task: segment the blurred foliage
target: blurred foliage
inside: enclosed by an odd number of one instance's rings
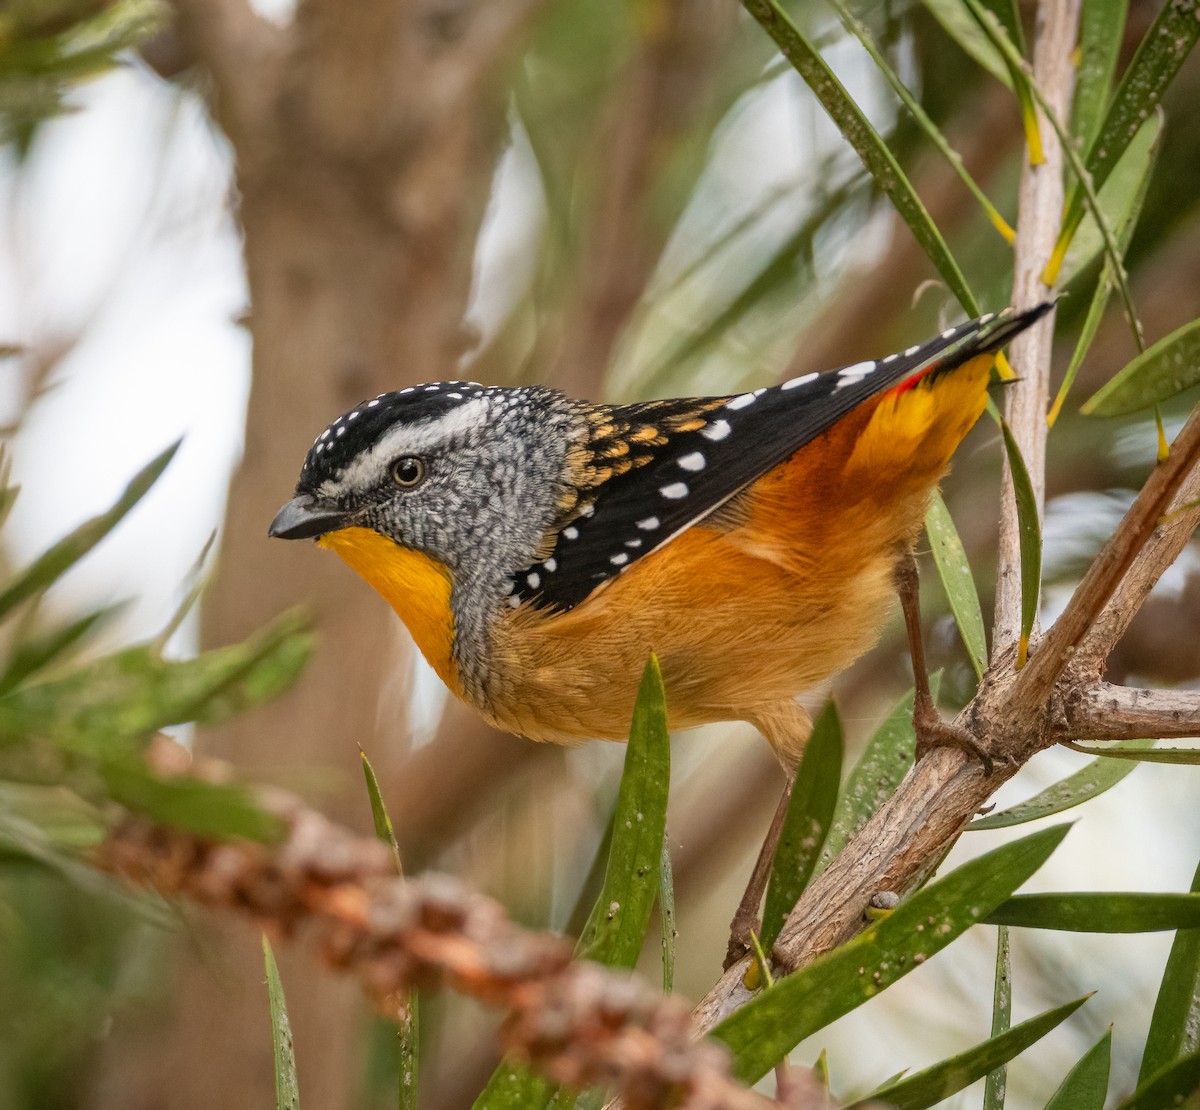
[[[147,41],[163,24],[164,10],[158,0],[4,0],[0,5],[0,142],[12,144],[19,156],[27,152],[39,125],[47,119],[70,110],[70,92],[78,83],[97,77],[122,63],[119,55]]]
[[[88,866],[88,853],[126,810],[217,839],[246,837],[269,842],[283,832],[279,820],[261,811],[242,786],[205,781],[160,768],[148,751],[165,728],[194,721],[220,721],[270,700],[294,681],[307,659],[310,643],[302,621],[291,614],[242,643],[182,660],[166,656],[162,639],[113,651],[101,639],[106,611],[98,610],[64,620],[47,616],[46,593],[136,506],[170,462],[174,446],[138,474],[111,509],[86,522],[0,586],[0,896],[0,1106],[74,1106],[86,1086],[89,1059],[111,1014],[151,993],[143,979],[156,945],[148,930],[163,923],[166,909],[143,897],[135,898]],[[4,477],[0,501],[10,506],[18,491]],[[175,749],[170,762],[188,762],[184,749]]]

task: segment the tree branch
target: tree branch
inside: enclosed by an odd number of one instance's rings
[[[259,792],[264,807],[284,819],[289,833],[276,847],[250,842],[219,843],[132,816],[122,820],[98,850],[97,863],[106,870],[172,898],[182,896],[202,904],[252,918],[257,925],[288,936],[305,924],[316,928],[323,954],[336,968],[356,972],[380,1005],[412,986],[444,985],[509,1012],[502,1036],[505,1050],[557,1081],[583,1087],[602,1083],[619,1089],[629,1110],[646,1110],[667,1104],[706,1109],[759,1110],[785,1105],[797,1110],[827,1106],[825,1092],[801,1087],[783,1104],[755,1094],[730,1077],[728,1050],[717,1043],[692,1039],[689,1005],[679,996],[666,996],[643,981],[573,957],[570,944],[560,936],[526,930],[510,921],[500,905],[450,877],[433,874],[406,880],[395,877],[390,851],[378,840],[356,836],[279,790]]]
[[[1175,739],[1200,737],[1200,690],[1161,690],[1139,689],[1099,683],[1082,691],[1069,707],[1067,717],[1070,737],[1087,740],[1108,741],[1146,738],[1151,739]]]
[[[1040,279],[1059,232],[1064,198],[1064,156],[1056,134],[1039,110],[1037,120],[1046,159],[1038,166],[1025,162],[1021,176],[1012,303],[1020,311],[1045,301],[1050,292]],[[1020,380],[1005,392],[1005,415],[1028,468],[1041,518],[1043,508],[1051,352],[1056,312],[1051,312],[1011,343],[1011,360]],[[1075,43],[1080,0],[1057,0],[1038,4],[1033,57],[1034,78],[1058,118],[1067,118],[1076,75],[1070,59]],[[1003,463],[998,571],[993,639],[994,657],[1019,639],[1021,620],[1020,540],[1011,473],[1006,458]]]
[[[1018,692],[1038,704],[1047,698],[1073,657],[1081,640],[1098,618],[1146,545],[1182,486],[1200,462],[1200,408],[1196,408],[1172,445],[1168,458],[1153,472],[1126,514],[1117,530],[1097,555],[1057,621],[1017,679]]]

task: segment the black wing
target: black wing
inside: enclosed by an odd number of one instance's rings
[[[865,361],[830,373],[808,373],[777,386],[731,397],[681,399],[622,406],[598,406],[592,412],[593,428],[581,469],[581,499],[564,514],[549,555],[514,577],[510,601],[563,611],[576,606],[598,587],[717,510],[752,481],[785,460],[864,401],[916,375],[948,371],[985,352],[998,349],[1050,309],[1048,303],[1014,317],[987,315],[946,331],[933,340],[877,361]]]

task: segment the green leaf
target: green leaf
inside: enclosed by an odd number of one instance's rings
[[[1132,235],[1130,215],[1138,200],[1145,193],[1153,170],[1163,131],[1163,118],[1160,112],[1146,120],[1105,185],[1097,194],[1100,207],[1116,239],[1122,257]],[[1105,250],[1104,237],[1093,216],[1087,213],[1076,233],[1062,265],[1061,284],[1068,285]]]
[[[848,778],[837,805],[815,872],[819,875],[892,794],[914,762],[915,750],[915,734],[912,721],[914,695],[911,691],[894,705],[868,743]],[[936,700],[941,675],[933,675],[931,682],[931,693]]]
[[[1063,380],[1047,418],[1048,425],[1053,426],[1097,333],[1115,283],[1111,262],[1106,259],[1103,270],[1096,284],[1082,328]],[[1137,225],[1157,162],[1160,145],[1157,141],[1147,153],[1135,191],[1129,201],[1127,211],[1116,216],[1118,249],[1123,259]],[[1161,112],[1158,118],[1161,125]]]
[[[1072,892],[1017,895],[989,912],[986,919],[990,923],[1031,928],[1103,933],[1123,933],[1200,928],[1200,893],[1179,893]]]
[[[211,651],[186,661],[165,660],[152,645],[137,646],[99,659],[59,680],[17,688],[0,699],[0,741],[44,736],[63,746],[91,755],[131,749],[165,726],[192,721],[215,725],[246,709],[269,700],[293,683],[309,657],[312,643],[304,620],[296,613],[286,614],[242,643]]]
[[[1200,1089],[1200,1053],[1196,1053],[1174,1063],[1145,1081],[1141,1081],[1135,1093],[1119,1104],[1115,1110],[1162,1110],[1169,1107],[1181,1110],[1194,1110],[1197,1104],[1196,1096]]]
[[[111,508],[81,525],[38,557],[30,566],[16,576],[0,593],[0,620],[18,605],[45,590],[101,541],[128,513],[139,502],[161,475],[174,456],[179,446],[177,441],[136,474]]]
[[[668,837],[664,834],[661,858],[659,891],[660,923],[662,935],[663,963],[663,993],[672,993],[676,951],[676,917],[672,867]]]
[[[1021,597],[1022,603],[1021,628],[1017,664],[1018,668],[1024,665],[1031,633],[1037,618],[1040,596],[1042,549],[1040,523],[1037,503],[1029,473],[1017,443],[1007,423],[1002,420],[1001,427],[1012,476],[1017,511],[1021,562]]]
[[[1196,319],[1171,333],[1137,356],[1082,405],[1083,413],[1099,416],[1117,416],[1137,411],[1168,399],[1200,382],[1200,319]]]
[[[532,1110],[550,1105],[556,1089],[552,1081],[539,1075],[523,1064],[502,1063],[493,1074],[485,1088],[473,1103],[473,1110]]]
[[[1162,978],[1148,1032],[1139,1075],[1139,1083],[1145,1081],[1180,1058],[1196,1051],[1200,1046],[1200,929],[1185,929],[1176,933]],[[1192,894],[1200,894],[1200,866],[1198,866],[1191,887]]]
[[[951,38],[971,57],[994,77],[1011,89],[1013,84],[1010,68],[1001,54],[961,0],[923,0],[924,5]]]
[[[966,553],[947,507],[939,492],[935,490],[931,498],[925,521],[925,527],[936,566],[959,631],[978,678],[982,678],[987,662],[986,638],[980,602]]]
[[[1088,1000],[1089,995],[1043,1013],[966,1051],[878,1090],[870,1096],[871,1102],[879,1102],[903,1110],[918,1110],[935,1105],[1011,1060],[1050,1032]]]
[[[365,752],[360,747],[360,755],[372,814],[374,829],[377,838],[391,848],[398,876],[403,876],[403,868],[398,844],[391,821],[384,802],[376,774]]]
[[[31,677],[70,653],[71,649],[86,640],[91,633],[114,615],[122,607],[113,606],[92,612],[65,625],[37,635],[20,639],[14,646],[0,681],[0,697]]]
[[[801,32],[776,0],[743,0],[743,5],[773,39],[783,54],[809,86],[878,185],[907,224],[943,279],[970,316],[979,316],[978,304],[948,246],[894,155],[815,48]]]
[[[1078,44],[1079,56],[1072,107],[1072,134],[1080,141],[1084,151],[1089,148],[1101,124],[1112,86],[1127,15],[1128,0],[1083,0],[1080,11]]]
[[[644,670],[636,702],[615,815],[613,836],[604,883],[593,915],[579,942],[579,955],[610,966],[632,968],[638,959],[658,892],[670,776],[670,753],[664,690],[658,662],[652,655]]]
[[[897,96],[926,136],[948,161],[952,168],[975,198],[992,224],[1009,244],[1015,242],[1015,232],[964,166],[962,159],[921,105],[908,89],[878,47],[865,24],[857,18],[841,0],[829,0],[844,27],[858,39]]]
[[[1200,21],[1197,17],[1198,0],[1166,0],[1155,21],[1142,40],[1117,89],[1098,134],[1088,151],[1085,164],[1096,189],[1102,186],[1141,126],[1157,109],[1165,92],[1200,35]],[[1063,224],[1054,256],[1062,257],[1083,215],[1084,201],[1082,188],[1077,184],[1068,198]]]
[[[401,1110],[416,1110],[417,1102],[419,1055],[419,1000],[416,990],[409,990],[396,1015],[396,1068],[399,1082],[398,1103]],[[382,796],[377,777],[367,756],[360,748],[360,752],[376,836],[391,849],[397,874],[403,877],[403,868],[399,847],[391,820]]]
[[[718,1026],[713,1035],[732,1049],[736,1076],[746,1082],[755,1083],[802,1040],[866,1001],[946,947],[953,939],[981,920],[1036,871],[1057,846],[1069,827],[1064,825],[1037,832],[970,861],[906,899],[890,915],[869,925],[860,935],[760,993]]]
[[[997,953],[994,979],[993,1008],[991,1035],[993,1041],[1011,1029],[1012,992],[1012,975],[1009,931],[1004,925],[997,929]],[[982,1110],[1003,1110],[1006,1098],[1007,1071],[1006,1062],[987,1072]]]
[[[1156,748],[1140,751],[1122,748],[1098,747],[1069,742],[1066,746],[1076,751],[1087,754],[1094,754],[1117,760],[1179,765],[1200,765],[1200,748]]]
[[[188,777],[161,777],[154,774],[143,764],[133,759],[112,759],[102,763],[101,771],[110,797],[119,804],[156,822],[182,828],[200,837],[222,839],[243,838],[263,842],[278,842],[286,833],[286,825],[280,818],[261,809],[244,786],[208,782]]]
[[[276,1100],[277,1110],[299,1110],[299,1095],[292,1033],[286,1009],[286,1004],[277,966],[269,941],[264,933],[262,940],[271,1017],[275,1068]]]
[[[760,942],[765,952],[770,950],[788,914],[795,905],[811,877],[832,822],[838,796],[844,747],[842,726],[835,703],[829,700],[817,719],[798,767],[785,821],[774,859],[764,905]]]
[[[1026,801],[996,813],[975,820],[967,828],[973,832],[1014,826],[1070,809],[1103,793],[1126,777],[1137,765],[1107,758],[1102,756],[1066,778],[1052,785]],[[1144,750],[1154,744],[1152,740],[1122,742],[1129,749]]]
[[[1103,1036],[1074,1066],[1046,1105],[1045,1110],[1103,1110],[1109,1083],[1112,1033],[1111,1025]]]

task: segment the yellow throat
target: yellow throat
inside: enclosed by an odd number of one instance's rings
[[[451,577],[445,567],[425,554],[402,546],[370,529],[355,527],[328,533],[318,538],[318,545],[335,552],[388,602],[407,627],[425,658],[451,690],[461,695],[452,653],[454,622],[451,606]]]

